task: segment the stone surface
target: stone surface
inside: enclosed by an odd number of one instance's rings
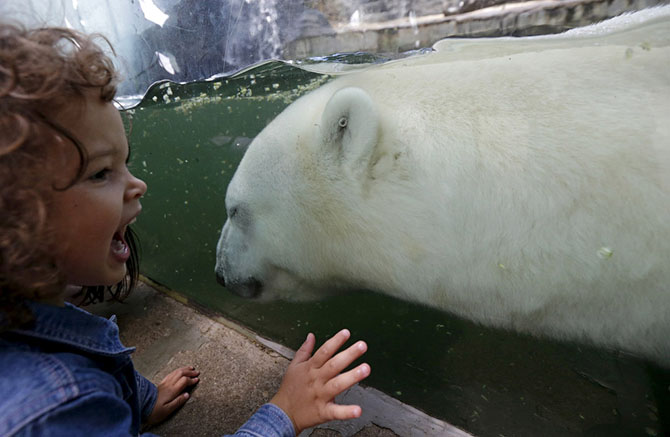
[[[295,39],[286,45],[282,54],[283,59],[295,59],[337,53],[365,52],[374,53],[400,53],[421,48],[431,47],[435,42],[448,37],[479,37],[522,36],[555,33],[601,21],[628,12],[667,3],[669,0],[538,0],[501,2],[497,0],[464,1],[462,8],[446,15],[432,0],[424,0],[412,5],[412,13],[406,12],[407,7],[364,15],[357,20],[346,19],[344,15],[333,12],[345,9],[316,4],[329,21],[336,33]],[[379,2],[362,0],[357,4],[363,13]],[[449,2],[445,2],[445,8],[449,9]],[[489,6],[477,10],[478,6]],[[392,11],[400,12],[393,16]]]
[[[192,392],[192,397],[179,412],[162,424],[151,429],[152,433],[164,436],[207,436],[232,433],[247,420],[258,407],[269,400],[278,388],[288,360],[276,353],[252,341],[231,329],[156,291],[145,285],[140,285],[124,303],[103,303],[87,309],[103,316],[117,315],[121,338],[124,345],[137,347],[133,357],[136,368],[145,376],[157,384],[167,374],[178,367],[192,365],[201,371],[200,382]]]
[[[162,424],[145,430],[163,436],[212,436],[232,433],[248,419],[258,407],[269,400],[277,390],[289,361],[286,357],[291,351],[268,342],[269,347],[260,343],[255,335],[244,328],[216,316],[208,316],[181,302],[181,296],[170,293],[171,297],[141,282],[125,302],[108,302],[86,307],[88,311],[106,317],[116,314],[122,343],[136,348],[133,358],[136,368],[145,376],[157,384],[167,374],[178,367],[192,365],[201,371],[199,384],[193,389],[191,398],[182,409]],[[351,427],[341,422],[325,424],[325,428],[304,431],[300,437],[335,437],[339,436],[374,437],[445,435],[468,435],[457,430],[453,434],[449,425],[425,415],[373,389],[357,387],[347,394],[348,398],[363,404],[364,418]],[[385,426],[400,426],[404,431],[400,435]],[[406,430],[407,424],[411,424],[411,431]]]

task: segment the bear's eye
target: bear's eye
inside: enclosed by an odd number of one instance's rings
[[[346,127],[348,123],[348,118],[346,117],[341,117],[338,122],[338,126],[341,128],[346,128]]]
[[[249,214],[245,204],[240,204],[232,207],[227,212],[228,219],[232,221],[236,226],[243,229],[249,227],[251,222],[251,218]]]

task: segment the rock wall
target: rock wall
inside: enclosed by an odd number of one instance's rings
[[[607,19],[628,11],[634,11],[661,4],[668,4],[670,0],[536,0],[526,1],[478,0],[369,0],[312,0],[308,5],[321,11],[335,31],[333,35],[323,35],[299,39],[288,44],[283,53],[285,58],[292,59],[360,51],[374,53],[399,53],[432,46],[436,41],[448,37],[473,37],[520,36],[556,33]]]

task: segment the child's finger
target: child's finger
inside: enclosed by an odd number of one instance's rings
[[[179,392],[183,391],[188,387],[197,384],[200,380],[196,377],[192,377],[182,376],[178,381],[176,385],[175,385],[177,389]]]
[[[198,376],[200,372],[193,367],[191,366],[188,366],[177,369],[177,372],[182,375],[191,377]]]
[[[189,393],[182,393],[174,399],[164,404],[164,408],[170,413],[174,411],[184,405],[190,397]]]
[[[163,378],[162,383],[169,383],[169,381],[175,381],[185,375],[186,376],[193,377],[198,376],[200,372],[195,370],[192,366],[185,366],[187,367],[182,367],[175,370],[171,372]]]
[[[364,363],[349,371],[338,375],[327,382],[325,387],[329,398],[333,398],[342,392],[346,390],[370,375],[371,369],[369,365]]]
[[[367,344],[363,341],[359,341],[345,350],[339,353],[332,358],[322,367],[326,372],[324,376],[329,379],[338,374],[353,362],[367,351]]]
[[[319,368],[325,364],[333,355],[350,337],[350,333],[348,329],[343,329],[324,343],[316,352],[312,358],[312,361],[317,368]]]
[[[291,363],[291,364],[295,364],[303,362],[307,360],[311,357],[311,354],[315,345],[315,335],[309,332],[306,339],[296,353]]]
[[[170,399],[178,397],[181,393],[185,391],[189,386],[193,386],[199,382],[199,378],[195,377],[182,376],[178,379],[164,383],[161,388]]]
[[[196,370],[192,370],[189,368],[188,367],[186,371],[185,369],[182,373],[183,376],[191,377],[191,378],[199,376],[200,372]]]
[[[328,415],[331,417],[330,420],[344,420],[356,418],[360,417],[362,413],[361,407],[357,405],[340,405],[332,403],[328,408]]]

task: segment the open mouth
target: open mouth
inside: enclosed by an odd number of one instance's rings
[[[117,231],[114,235],[111,244],[111,251],[115,258],[121,262],[126,262],[130,255],[130,253],[127,242],[125,240],[122,231]]]

